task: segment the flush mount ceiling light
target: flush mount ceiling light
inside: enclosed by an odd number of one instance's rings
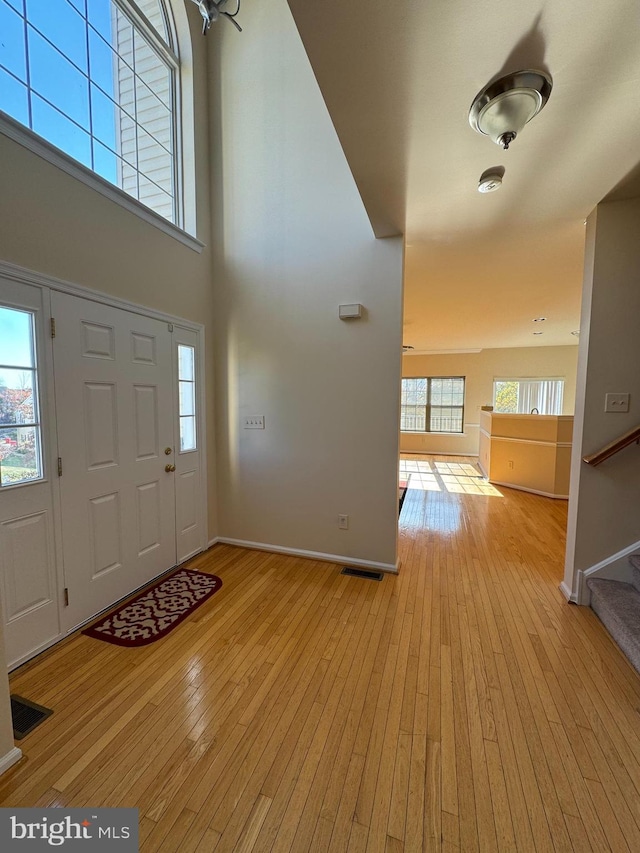
[[[552,77],[545,72],[534,70],[523,70],[506,75],[484,87],[475,97],[469,112],[469,124],[477,131],[488,136],[497,144],[506,150],[528,122],[541,110],[548,100],[552,87]]]
[[[539,317],[537,318],[533,318],[532,322],[539,323],[537,322],[542,322],[546,321],[547,318],[545,317]]]

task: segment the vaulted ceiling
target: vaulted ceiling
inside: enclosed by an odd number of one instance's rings
[[[442,0],[350,0],[337,4],[288,1],[376,236],[405,235],[405,342],[424,352],[490,347],[574,344],[579,323],[585,218],[614,187],[621,183],[640,161],[640,16],[636,0],[565,0],[561,3],[532,4],[527,0],[446,1]],[[547,70],[553,77],[553,91],[546,106],[506,151],[470,128],[467,113],[474,95],[499,74],[527,68]],[[484,195],[476,191],[480,175],[491,166],[505,167],[502,190]],[[548,318],[543,325],[531,323],[539,315]]]

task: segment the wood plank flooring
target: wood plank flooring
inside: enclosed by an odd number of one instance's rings
[[[427,851],[640,851],[640,680],[589,609],[568,605],[557,588],[562,576],[566,503],[484,484],[469,459],[413,456],[401,464],[412,476],[400,520],[401,572],[378,583],[340,575],[340,566],[219,545],[190,562],[193,567],[221,575],[224,587],[163,641],[130,651],[76,634],[12,675],[12,690],[56,711],[22,743],[25,759],[0,779],[0,806],[137,806],[140,811],[141,850],[185,853],[342,851],[391,853]]]

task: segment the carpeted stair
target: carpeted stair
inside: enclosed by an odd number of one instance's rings
[[[616,642],[636,669],[640,673],[640,553],[628,557],[632,567],[632,583],[597,578],[586,580],[591,593],[591,606]]]

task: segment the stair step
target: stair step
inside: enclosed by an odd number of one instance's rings
[[[632,582],[635,587],[640,591],[640,554],[634,554],[629,556],[629,561],[632,567]]]
[[[637,671],[640,672],[640,591],[632,584],[604,579],[592,579],[587,581],[587,585],[591,592],[591,607],[603,623],[613,638],[628,658]]]

